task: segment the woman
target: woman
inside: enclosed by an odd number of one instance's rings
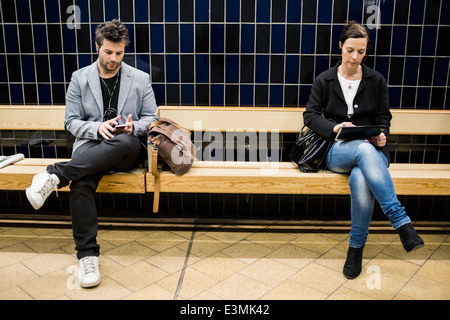
[[[320,74],[315,81],[304,114],[304,123],[310,128],[320,135],[333,140],[341,127],[360,125],[384,125],[389,128],[392,116],[389,109],[388,88],[385,80],[381,74],[365,66],[362,62],[370,46],[370,41],[367,30],[361,25],[355,22],[349,22],[344,29],[339,42],[342,59],[336,66]],[[361,273],[363,249],[367,239],[369,227],[373,212],[375,199],[378,201],[383,211],[399,234],[402,243],[407,253],[424,245],[423,241],[418,235],[397,198],[391,176],[388,171],[389,155],[386,144],[387,131],[368,140],[335,141],[326,156],[327,169],[340,173],[350,173],[349,183],[351,194],[351,229],[347,257],[343,270],[344,275],[351,280]]]

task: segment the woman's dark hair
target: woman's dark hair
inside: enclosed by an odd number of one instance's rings
[[[129,36],[127,28],[123,25],[121,21],[114,19],[114,20],[103,23],[97,26],[95,34],[95,40],[99,47],[101,47],[104,39],[106,39],[112,42],[125,42],[125,48],[129,44],[130,40],[129,41]]]
[[[344,28],[342,33],[340,39],[341,44],[343,45],[347,39],[352,38],[366,38],[367,42],[366,52],[366,56],[369,53],[371,48],[370,39],[367,29],[362,25],[354,21],[351,21],[347,23],[347,24]]]

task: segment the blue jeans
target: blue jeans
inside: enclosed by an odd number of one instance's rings
[[[365,245],[369,231],[369,228],[376,198],[383,212],[389,219],[394,229],[396,229],[405,224],[411,222],[397,198],[392,179],[388,170],[388,162],[384,154],[378,150],[369,142],[362,140],[353,140],[351,141],[339,141],[334,143],[326,157],[326,161],[328,169],[338,173],[350,173],[349,181],[351,196],[351,220],[352,224],[350,233],[349,246],[359,248]]]

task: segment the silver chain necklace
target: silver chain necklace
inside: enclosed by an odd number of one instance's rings
[[[105,86],[108,93],[109,100],[108,105],[108,107],[105,113],[104,117],[109,116],[110,116],[112,112],[111,108],[111,104],[112,96],[114,95],[120,76],[120,71],[117,75],[117,77],[113,88],[111,92],[108,86],[102,77],[100,75],[100,78],[102,82]],[[116,113],[117,113],[117,110],[114,109]]]

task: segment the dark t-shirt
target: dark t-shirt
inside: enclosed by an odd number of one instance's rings
[[[120,90],[120,71],[114,77],[105,79],[106,78],[100,78],[103,99],[104,109],[104,121],[108,120],[117,116],[118,114],[117,109],[119,92]]]

